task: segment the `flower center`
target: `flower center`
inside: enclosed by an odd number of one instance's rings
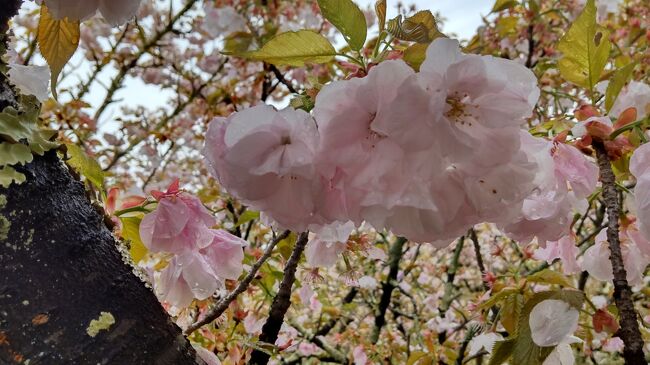
[[[455,92],[447,96],[446,102],[449,108],[444,115],[453,122],[462,124],[463,126],[466,122],[470,127],[472,124],[471,120],[477,118],[473,113],[474,109],[478,109],[478,106],[469,103],[469,96],[466,92],[462,94]]]

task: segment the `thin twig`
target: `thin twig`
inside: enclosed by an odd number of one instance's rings
[[[273,250],[277,244],[289,235],[290,231],[286,230],[275,238],[269,245],[264,252],[264,253],[252,266],[247,276],[240,282],[236,288],[225,297],[217,303],[215,307],[209,311],[203,319],[193,324],[184,332],[188,335],[196,330],[220,317],[223,313],[236,298],[247,289],[261,267],[271,255]]]

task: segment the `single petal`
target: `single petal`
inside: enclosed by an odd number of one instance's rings
[[[579,314],[578,310],[572,307],[566,302],[562,300],[549,299],[538,303],[532,310],[530,314],[529,321],[532,338],[535,344],[542,347],[555,346],[562,342],[576,331],[578,324]]]

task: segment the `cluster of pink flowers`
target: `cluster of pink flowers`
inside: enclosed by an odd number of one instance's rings
[[[228,191],[245,203],[261,211],[279,226],[298,231],[317,230],[324,225],[367,222],[378,229],[388,229],[411,240],[445,246],[476,223],[493,221],[515,236],[559,239],[568,230],[569,214],[575,200],[586,196],[595,188],[597,169],[573,147],[531,136],[520,127],[531,114],[539,95],[536,77],[528,69],[510,60],[461,53],[457,40],[438,39],[430,45],[420,71],[416,72],[401,60],[386,61],[371,68],[367,77],[333,82],[322,89],[316,99],[313,116],[301,110],[286,109],[278,111],[267,105],[257,106],[210,122],[204,153],[213,173]],[[546,234],[545,226],[560,220],[561,233]]]
[[[174,181],[166,192],[153,192],[154,197],[159,201],[156,210],[144,216],[140,226],[140,235],[143,243],[152,252],[166,252],[174,254],[168,265],[154,283],[159,298],[179,308],[189,305],[194,298],[205,299],[212,295],[216,290],[223,288],[225,279],[237,279],[242,272],[243,248],[246,244],[245,241],[223,230],[211,229],[217,223],[213,216],[196,197],[179,190],[178,181]]]
[[[46,5],[55,18],[62,18],[67,17],[73,20],[85,20],[90,18],[99,11],[106,21],[113,25],[119,25],[124,23],[136,14],[141,4],[141,0],[45,0]],[[43,0],[37,0],[38,4]]]

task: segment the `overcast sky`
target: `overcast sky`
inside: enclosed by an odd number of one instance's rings
[[[448,33],[455,33],[462,39],[468,39],[473,36],[477,27],[482,23],[481,16],[488,14],[494,2],[493,0],[403,0],[403,4],[415,4],[419,10],[430,10],[433,12],[439,11],[446,19],[446,24],[444,25],[443,32]],[[388,19],[396,16],[395,4],[397,4],[398,0],[388,0]],[[374,6],[375,0],[355,0],[357,4],[363,7],[370,5]]]

